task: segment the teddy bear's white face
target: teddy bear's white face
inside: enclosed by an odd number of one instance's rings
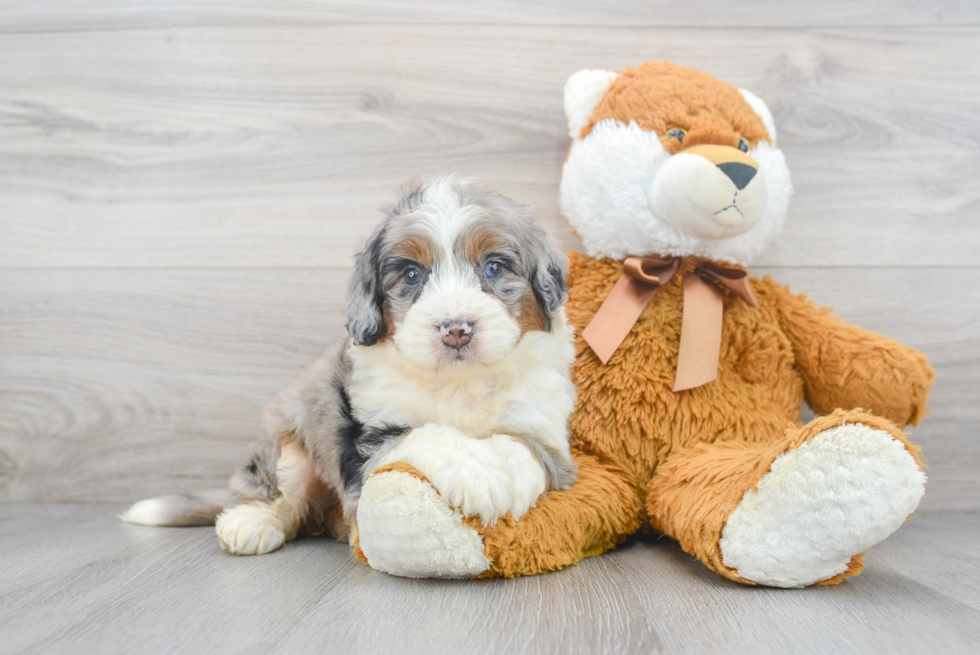
[[[592,116],[595,109],[604,98],[618,74],[590,69],[573,75],[566,86],[565,105],[573,145],[563,170],[560,197],[561,209],[591,256],[618,258],[649,255],[701,256],[744,265],[781,230],[792,189],[788,169],[781,151],[775,147],[775,130],[770,112],[761,100],[744,90],[738,100],[761,121],[769,140],[740,138],[730,127],[717,125],[723,118],[674,109],[675,118],[660,119],[662,133],[639,125],[636,121]],[[585,127],[592,127],[584,137],[579,137]]]

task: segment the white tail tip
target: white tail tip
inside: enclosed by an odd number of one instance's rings
[[[155,498],[142,500],[134,504],[125,512],[118,517],[128,523],[150,526],[156,526],[167,525],[168,516],[165,500]]]

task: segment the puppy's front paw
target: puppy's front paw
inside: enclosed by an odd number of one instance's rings
[[[222,548],[234,555],[257,555],[266,554],[279,548],[284,544],[286,537],[281,520],[271,508],[258,505],[244,504],[227,509],[217,518],[216,529]]]
[[[516,518],[520,518],[545,490],[546,483],[543,469],[529,450],[522,444],[508,435],[495,435],[486,439],[472,439],[452,427],[430,424],[415,430],[388,455],[388,462],[402,461],[410,464],[422,473],[453,507],[460,510],[465,517],[478,517],[486,524],[494,524],[500,517],[509,512]]]
[[[446,462],[426,473],[437,490],[444,496],[451,506],[457,508],[467,517],[478,517],[486,524],[495,524],[497,519],[513,509],[515,516],[522,515],[526,508],[522,511],[515,507],[514,488],[514,481],[498,456],[492,452],[481,452],[474,447],[470,452]]]
[[[510,505],[498,517],[509,511],[515,519],[521,518],[545,491],[547,486],[544,470],[538,460],[524,444],[509,435],[498,434],[478,442],[481,446],[492,451],[499,459],[502,475],[506,476],[511,496]]]

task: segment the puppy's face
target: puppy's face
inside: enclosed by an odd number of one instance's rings
[[[567,260],[537,225],[529,209],[476,182],[444,177],[410,189],[373,234],[366,247],[358,256],[346,303],[349,332],[357,344],[369,346],[381,339],[391,340],[405,360],[419,368],[433,370],[448,366],[486,365],[501,361],[529,330],[550,330],[553,316],[565,301]]]

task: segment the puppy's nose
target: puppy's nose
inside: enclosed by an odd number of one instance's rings
[[[755,168],[747,164],[736,162],[727,162],[716,165],[736,186],[741,191],[750,182],[757,172]]]
[[[471,338],[472,328],[468,322],[464,321],[447,321],[440,325],[440,332],[443,343],[450,347],[459,348],[467,344]]]

